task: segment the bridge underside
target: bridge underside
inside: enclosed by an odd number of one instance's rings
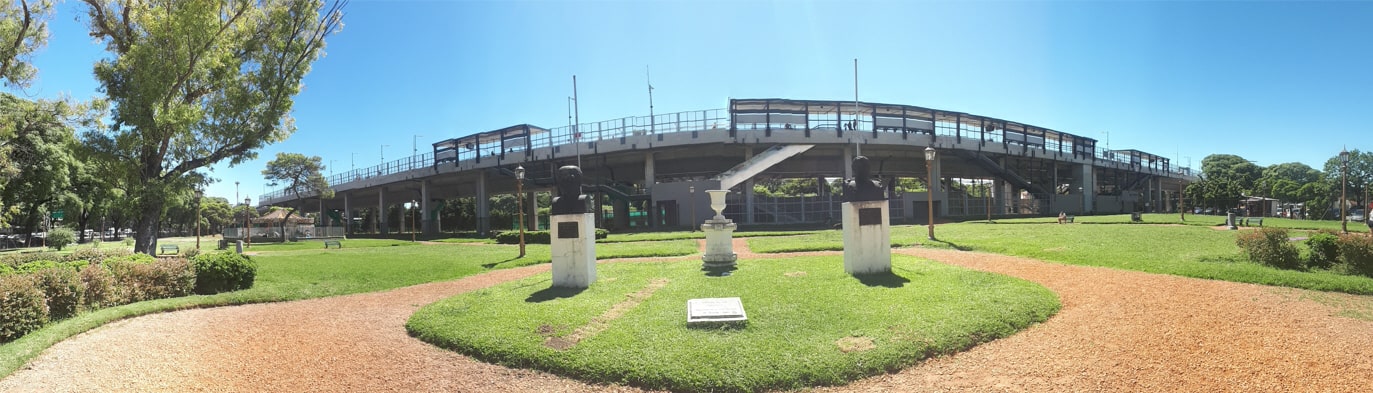
[[[785,105],[734,105],[727,122],[708,111],[661,115],[650,121],[626,120],[613,124],[590,124],[573,130],[548,130],[526,125],[436,143],[434,154],[414,157],[420,159],[344,174],[333,180],[336,198],[293,201],[283,195],[263,196],[266,204],[299,204],[307,211],[336,210],[351,223],[350,231],[386,231],[418,227],[427,232],[458,229],[484,231],[514,227],[513,208],[516,189],[515,167],[523,166],[526,179],[522,186],[528,228],[546,221],[547,199],[534,196],[551,192],[553,170],[564,165],[579,165],[584,173],[585,192],[592,195],[598,227],[625,230],[652,228],[688,228],[711,214],[704,191],[732,183],[726,215],[743,225],[835,222],[842,197],[818,186],[805,196],[755,196],[755,186],[769,186],[787,178],[826,183],[851,176],[848,162],[859,153],[869,158],[873,174],[890,184],[913,178],[921,185],[932,175],[938,180],[933,194],[935,215],[942,217],[1116,213],[1145,210],[1173,211],[1180,189],[1193,178],[1172,171],[1165,159],[1133,150],[1118,151],[1094,150],[1094,140],[1011,122],[921,108],[862,104],[852,113],[856,121],[845,122],[843,103],[786,101]],[[894,222],[926,222],[927,194],[891,187],[891,211]],[[412,200],[419,204],[418,224],[395,210]],[[939,156],[927,165],[924,148],[933,147]]]

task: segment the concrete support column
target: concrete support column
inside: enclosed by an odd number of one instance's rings
[[[434,214],[430,211],[433,206],[430,202],[429,181],[426,180],[421,182],[421,197],[420,201],[421,225],[422,234],[431,235],[437,233],[437,227],[434,222],[433,218]]]
[[[531,191],[526,193],[526,200],[524,203],[526,210],[526,228],[533,230],[538,230],[538,209],[536,193]]]
[[[344,210],[342,216],[344,220],[345,232],[348,235],[352,235],[354,230],[352,216],[353,218],[353,212],[351,208],[350,193],[343,193],[344,205]]]
[[[485,236],[489,233],[490,227],[489,197],[487,193],[487,175],[485,171],[478,171],[478,176],[475,183],[476,191],[476,196],[474,199],[477,222],[477,231],[481,236]]]
[[[949,216],[949,205],[948,190],[943,186],[942,167],[942,160],[943,154],[947,154],[947,151],[937,156],[930,166],[931,170],[930,174],[934,180],[934,184],[930,185],[934,188],[934,198],[940,203],[935,216]]]
[[[744,201],[744,216],[743,221],[747,224],[752,224],[755,222],[754,213],[754,180],[751,178],[744,182],[744,189],[742,194]],[[753,147],[745,147],[745,163],[753,158]]]
[[[1094,167],[1090,164],[1084,164],[1078,166],[1079,174],[1079,182],[1078,186],[1081,187],[1083,205],[1082,208],[1083,213],[1091,213],[1095,211],[1094,201],[1096,184]]]
[[[655,172],[655,160],[653,152],[646,152],[644,162],[644,172],[645,176],[643,186],[644,193],[652,195],[652,189],[656,183]],[[648,228],[657,227],[656,222],[658,219],[658,214],[651,198],[644,204],[647,208],[646,215],[648,223]]]
[[[852,179],[853,175],[851,162],[853,161],[854,155],[850,147],[846,145],[843,149],[842,161],[842,165],[844,169],[844,180]]]
[[[381,234],[387,234],[389,230],[388,227],[388,223],[386,222],[387,212],[385,200],[385,195],[387,191],[387,187],[380,187],[378,197],[378,210],[376,217],[377,232]]]
[[[616,199],[612,198],[612,212],[614,220],[614,226],[617,231],[624,231],[628,230],[630,226],[629,207],[628,201],[621,199]]]

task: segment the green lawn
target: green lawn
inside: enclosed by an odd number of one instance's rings
[[[1185,221],[1176,213],[1146,213],[1141,216],[1143,224],[1179,224],[1210,227],[1221,226],[1225,224],[1226,217],[1222,215],[1204,215],[1186,214]],[[1268,217],[1263,220],[1263,227],[1273,227],[1304,230],[1341,230],[1341,221],[1319,220],[1301,220],[1273,217]],[[1130,214],[1117,214],[1115,215],[1076,216],[1074,222],[1082,224],[1131,224]],[[1057,217],[1034,217],[1030,218],[1000,219],[993,220],[998,224],[1057,223]],[[1369,230],[1365,223],[1350,221],[1347,228],[1351,232],[1368,232]]]
[[[999,275],[973,271],[903,256],[893,257],[894,273],[860,280],[843,272],[841,257],[813,257],[742,261],[730,277],[706,277],[697,261],[605,264],[598,268],[598,281],[585,291],[551,290],[548,274],[453,297],[422,308],[411,318],[407,328],[420,339],[498,364],[539,369],[588,381],[684,391],[748,391],[842,384],[862,377],[900,370],[924,358],[963,350],[976,344],[1006,336],[1049,317],[1060,307],[1055,295],[1039,285]],[[706,297],[741,297],[750,321],[742,327],[687,328],[685,301]],[[612,308],[661,278],[666,284],[616,317],[599,317]],[[563,351],[545,346],[545,340],[571,340],[581,336],[580,341]],[[589,326],[603,327],[598,333],[586,334]]]
[[[385,290],[423,283],[450,280],[498,268],[507,268],[550,262],[547,245],[530,245],[526,258],[517,258],[517,245],[421,245],[412,242],[378,239],[344,240],[344,248],[324,250],[321,242],[308,242],[254,245],[250,251],[262,253],[252,258],[259,266],[256,282],[252,289],[209,296],[196,296],[148,301],[84,313],[69,319],[50,324],[15,341],[0,345],[0,377],[9,375],[43,350],[64,339],[115,320],[153,313],[193,308],[302,299]],[[647,256],[689,255],[696,252],[695,242],[680,241],[597,246],[598,257],[605,258]]]
[[[1373,294],[1373,278],[1340,274],[1324,270],[1302,271],[1276,269],[1249,262],[1241,257],[1239,248],[1235,244],[1235,231],[1216,230],[1208,227],[1187,225],[1113,225],[1003,224],[975,222],[937,225],[936,232],[937,242],[929,243],[925,226],[893,226],[892,245],[919,245],[963,249],[1026,257],[1071,264],[1109,267],[1210,279],[1359,294]],[[829,231],[805,236],[749,239],[750,247],[757,252],[775,252],[805,250],[843,250],[840,231]]]

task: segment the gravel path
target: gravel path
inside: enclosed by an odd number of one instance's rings
[[[1373,323],[1333,315],[1339,310],[1310,299],[1331,294],[1091,267],[1071,266],[989,254],[925,249],[901,249],[896,252],[1028,279],[1045,285],[1060,296],[1064,308],[1056,316],[1023,332],[956,355],[935,359],[893,374],[878,376],[824,391],[1362,391],[1373,385]],[[544,272],[548,264],[489,272],[454,281],[420,285],[383,292],[290,302],[182,311],[147,316],[116,322],[61,342],[19,371],[0,382],[0,391],[368,391],[635,391],[631,388],[590,385],[544,373],[489,365],[409,338],[402,325],[422,305],[460,293]],[[763,256],[749,252],[742,238],[734,243],[742,259]],[[1368,298],[1334,294],[1364,303]]]

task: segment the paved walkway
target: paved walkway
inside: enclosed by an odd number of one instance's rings
[[[1042,284],[1059,294],[1064,309],[1048,321],[1017,334],[952,356],[934,359],[894,374],[877,376],[825,391],[1361,391],[1373,385],[1373,323],[1333,315],[1341,310],[1324,305],[1332,301],[1368,302],[1368,298],[1099,268],[1064,265],[989,254],[915,248],[895,252],[1018,277]],[[291,302],[180,311],[118,321],[59,343],[23,369],[0,382],[0,391],[83,392],[130,391],[411,391],[516,392],[636,390],[632,388],[590,385],[544,373],[489,365],[409,338],[402,326],[418,307],[449,296],[545,272],[548,264],[489,272],[449,282],[426,284],[388,291]],[[755,258],[742,239],[735,244],[742,258]]]

